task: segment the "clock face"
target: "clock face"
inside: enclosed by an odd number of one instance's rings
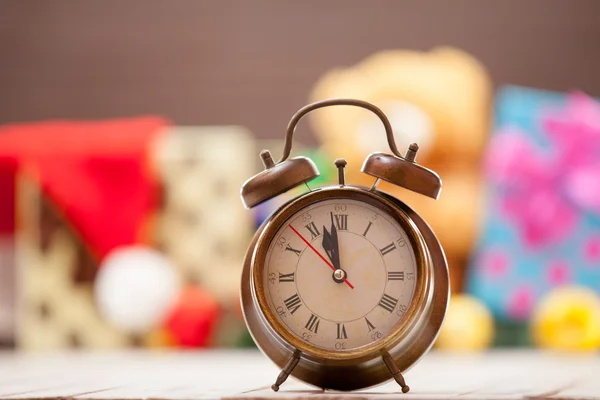
[[[373,343],[388,336],[402,319],[415,293],[417,270],[414,249],[406,232],[397,220],[380,209],[364,202],[347,199],[330,199],[311,204],[292,215],[276,232],[267,250],[262,277],[268,303],[276,317],[289,331],[303,341],[322,349],[334,351],[353,350]]]

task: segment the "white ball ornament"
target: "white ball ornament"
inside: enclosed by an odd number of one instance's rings
[[[95,297],[98,308],[103,317],[119,329],[131,333],[144,333],[161,323],[176,300],[181,284],[178,274],[171,262],[161,253],[151,248],[142,246],[131,246],[119,248],[109,253],[101,263],[95,283]]]

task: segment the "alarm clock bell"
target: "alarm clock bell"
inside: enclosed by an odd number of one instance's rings
[[[434,172],[415,163],[416,154],[419,148],[416,143],[411,143],[405,157],[401,157],[379,152],[370,154],[366,159],[361,169],[361,171],[377,178],[376,184],[380,178],[395,185],[435,199],[437,199],[441,191],[442,183],[440,177]]]
[[[361,171],[377,178],[372,188],[374,191],[380,178],[393,184],[435,199],[439,196],[442,185],[441,179],[436,173],[415,163],[416,154],[419,148],[415,142],[410,145],[405,156],[401,155],[396,146],[391,126],[385,114],[377,107],[367,102],[351,99],[333,99],[310,104],[299,110],[293,117],[288,125],[286,139],[282,158],[276,164],[268,150],[261,151],[260,156],[265,169],[245,182],[241,189],[241,197],[245,208],[249,209],[298,186],[306,183],[319,176],[319,172],[313,161],[306,157],[296,157],[288,160],[292,147],[292,140],[297,124],[302,117],[311,111],[320,108],[335,105],[352,105],[367,109],[379,116],[384,126],[390,148],[393,154],[389,154],[377,152],[369,155],[362,166]]]
[[[290,190],[319,176],[319,172],[313,161],[305,157],[296,157],[292,159],[281,161],[275,164],[269,151],[264,149],[260,154],[265,170],[247,180],[242,186],[241,191],[241,195],[242,201],[246,209],[249,209]]]

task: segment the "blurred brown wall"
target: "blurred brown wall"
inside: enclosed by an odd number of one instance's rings
[[[261,137],[280,137],[292,113],[306,102],[310,87],[322,73],[331,67],[351,65],[374,51],[391,48],[427,49],[433,46],[446,44],[460,47],[476,55],[489,69],[496,84],[512,83],[561,90],[578,87],[600,96],[600,2],[568,0],[508,1],[358,1],[237,1],[101,0],[10,1],[0,0],[0,123],[60,118],[100,118],[155,113],[165,115],[178,124],[244,124]]]

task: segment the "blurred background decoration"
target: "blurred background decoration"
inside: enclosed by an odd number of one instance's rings
[[[401,151],[412,141],[420,143],[419,162],[439,173],[445,186],[438,202],[384,185],[379,186],[422,212],[439,235],[450,264],[453,293],[448,316],[437,347],[472,352],[494,346],[534,346],[572,350],[597,350],[600,346],[600,108],[600,47],[599,2],[587,1],[476,2],[314,1],[299,3],[267,1],[59,1],[47,2],[0,1],[0,342],[3,346],[29,350],[68,348],[252,346],[239,309],[238,290],[242,260],[253,230],[275,209],[307,188],[298,188],[247,212],[238,198],[242,182],[260,170],[258,151],[267,147],[279,159],[288,118],[305,103],[331,97],[355,97],[378,104],[391,118]],[[335,181],[334,158],[348,158],[348,182],[370,186],[374,180],[358,172],[367,153],[388,150],[379,123],[363,110],[339,107],[314,113],[296,137],[295,153],[312,157],[322,174],[313,187]]]
[[[396,143],[403,152],[413,141],[419,144],[419,162],[437,172],[443,179],[443,195],[438,200],[428,199],[420,195],[384,182],[380,189],[404,200],[431,224],[445,251],[451,273],[451,286],[456,293],[462,289],[464,270],[479,222],[482,196],[479,163],[490,124],[491,83],[484,67],[468,53],[454,48],[445,47],[423,52],[401,50],[377,52],[349,69],[336,69],[326,73],[317,83],[312,95],[312,100],[341,97],[362,99],[379,105],[389,118],[395,133]],[[326,153],[332,158],[345,157],[349,163],[347,170],[349,179],[365,186],[371,186],[375,179],[360,172],[360,167],[369,154],[376,151],[388,151],[386,136],[375,134],[383,128],[377,117],[360,109],[349,107],[333,107],[314,114],[315,129]]]
[[[562,285],[573,284],[585,286],[598,292],[600,288],[600,160],[600,103],[582,93],[562,94],[516,87],[505,87],[499,92],[496,103],[496,125],[486,153],[485,168],[488,185],[487,215],[479,242],[473,256],[468,290],[487,304],[498,319],[514,326],[516,332],[528,322],[536,305],[544,294]]]

